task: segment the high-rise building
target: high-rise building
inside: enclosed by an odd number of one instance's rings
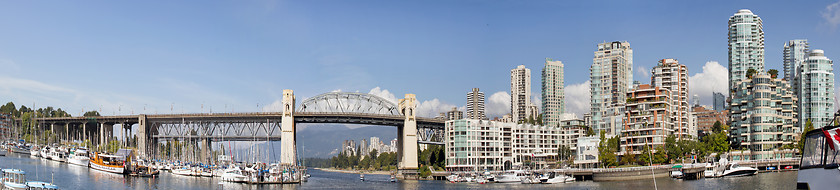
[[[742,9],[729,18],[728,24],[729,28],[728,33],[728,45],[729,49],[728,53],[729,63],[728,67],[729,71],[729,88],[730,92],[737,88],[737,83],[746,78],[746,74],[749,69],[753,69],[759,73],[764,72],[764,35],[761,18],[747,9]],[[730,93],[730,97],[732,97],[734,93]]]
[[[530,69],[526,69],[524,65],[520,65],[511,70],[511,114],[514,122],[518,122],[523,121],[528,117],[528,106],[531,105],[530,97],[531,95],[531,76]]]
[[[479,88],[473,88],[472,91],[467,93],[466,116],[466,118],[471,119],[486,120],[485,109],[485,98],[484,93],[479,91]]]
[[[381,149],[380,144],[381,143],[379,138],[377,137],[370,137],[370,144],[368,152],[375,150],[379,151]]]
[[[809,45],[806,39],[798,39],[794,40],[791,40],[785,43],[784,48],[783,54],[784,66],[784,79],[791,81],[794,79],[799,67],[806,58],[809,51]]]
[[[732,142],[736,145],[736,149],[744,148],[750,150],[749,155],[742,155],[751,159],[767,159],[776,158],[776,150],[781,150],[783,145],[793,143],[797,134],[796,127],[798,123],[797,108],[797,98],[787,80],[773,78],[765,72],[758,72],[752,78],[742,79],[736,86],[735,93],[731,94],[732,98],[730,106],[731,132]]]
[[[625,115],[624,128],[621,132],[620,141],[621,152],[629,152],[632,154],[640,154],[645,146],[664,146],[666,136],[677,133],[676,107],[672,105],[676,102],[671,99],[673,97],[669,89],[657,86],[652,86],[647,84],[643,84],[627,93],[628,100],[626,104]],[[688,121],[686,120],[686,126]]]
[[[453,107],[451,111],[446,112],[446,120],[456,120],[463,119],[463,112],[458,110],[457,111],[457,107]]]
[[[726,108],[726,98],[722,93],[718,92],[713,92],[713,109],[716,111],[724,111]]]
[[[547,57],[542,71],[541,86],[542,94],[541,92],[542,100],[543,124],[547,126],[558,126],[561,121],[561,116],[565,111],[564,75],[564,66],[561,61],[555,61]]]
[[[807,57],[798,68],[795,76],[794,89],[796,91],[799,102],[799,131],[803,132],[808,120],[810,120],[814,128],[821,128],[828,125],[833,118],[834,109],[835,91],[833,65],[833,61],[826,57],[823,50],[816,49],[811,51]]]
[[[594,52],[593,64],[590,69],[590,78],[591,82],[590,89],[591,96],[590,101],[591,127],[597,132],[606,131],[609,136],[618,135],[623,125],[621,124],[624,111],[624,104],[626,101],[626,93],[631,87],[633,80],[633,51],[628,42],[607,42],[598,44],[598,50]]]
[[[673,107],[674,127],[674,134],[679,139],[686,137],[691,139],[692,135],[689,131],[689,120],[690,106],[688,100],[689,89],[688,88],[689,84],[687,68],[685,64],[681,64],[675,59],[661,59],[651,72],[651,84],[656,87],[664,88],[670,90],[670,99],[674,102],[670,105]],[[700,100],[695,96],[695,101]]]
[[[366,139],[362,139],[360,142],[359,147],[360,155],[358,156],[363,156],[368,155],[370,151],[369,148],[368,144]]]

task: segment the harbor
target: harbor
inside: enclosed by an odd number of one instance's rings
[[[466,183],[452,183],[441,180],[402,180],[396,183],[389,182],[389,175],[365,174],[366,181],[359,181],[359,174],[332,172],[327,172],[315,169],[310,170],[311,177],[308,182],[297,184],[269,184],[256,186],[243,183],[232,183],[224,182],[220,178],[180,176],[165,172],[156,177],[145,178],[129,177],[48,160],[31,158],[27,155],[8,154],[0,157],[0,168],[18,168],[27,172],[27,179],[48,182],[52,181],[63,189],[88,189],[94,185],[99,189],[177,189],[182,190],[205,189],[252,189],[256,188],[275,189],[369,189],[373,188],[384,189],[439,189],[443,188],[462,189],[522,189],[545,188],[584,189],[654,189],[653,179],[643,180],[596,182],[591,180],[559,184],[528,184],[496,183],[488,184]],[[666,177],[656,178],[656,187],[663,189],[794,189],[797,171],[760,173],[754,176],[725,178],[707,178],[696,180],[679,180]]]

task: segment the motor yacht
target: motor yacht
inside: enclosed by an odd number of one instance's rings
[[[247,177],[246,176],[242,174],[242,170],[238,167],[234,165],[229,167],[229,168],[224,170],[224,172],[221,176],[221,177],[223,181],[234,182],[245,182]]]
[[[90,159],[87,150],[83,149],[77,149],[73,150],[68,159],[68,163],[81,166],[88,167],[89,165]]]
[[[746,176],[753,175],[757,174],[758,170],[758,169],[750,167],[740,166],[740,165],[736,163],[732,163],[728,165],[727,166],[727,167],[723,172],[721,175],[722,177],[741,176]]]
[[[525,171],[521,170],[508,170],[510,171],[506,171],[500,175],[496,176],[495,181],[498,183],[521,183],[523,178],[527,177],[527,175]]]

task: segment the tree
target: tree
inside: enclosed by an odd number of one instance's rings
[[[667,157],[669,160],[669,164],[671,160],[672,161],[676,160],[682,154],[681,150],[677,144],[675,135],[668,135],[665,140],[665,148]]]
[[[746,76],[744,77],[751,79],[752,79],[753,75],[757,72],[755,69],[751,68],[746,72]]]
[[[805,136],[807,132],[813,130],[813,124],[810,119],[807,119],[806,123],[805,128],[800,135],[800,140],[797,145],[798,150],[799,148],[800,153],[804,153],[804,145],[806,136]]]
[[[778,75],[778,73],[779,71],[775,69],[771,69],[768,71],[768,75],[769,73],[773,79],[776,79]]]
[[[89,112],[85,112],[83,115],[84,117],[88,117],[101,116],[99,112],[97,111],[87,111]]]
[[[644,145],[640,155],[638,156],[637,160],[637,164],[642,165],[650,165],[652,162],[651,157],[652,159],[652,153],[649,145]]]
[[[601,141],[599,144],[599,159],[601,163],[604,167],[618,166],[617,157],[615,153],[617,149],[617,138],[615,137],[607,139],[605,136],[606,131],[600,131],[600,137]]]
[[[18,111],[16,108],[16,107],[13,102],[8,102],[8,103],[2,106],[0,106],[0,113],[12,115],[19,115]]]
[[[560,145],[558,148],[558,161],[564,162],[568,164],[571,164],[571,162],[574,158],[575,156],[575,152],[573,151],[568,147],[564,145]]]
[[[722,123],[720,121],[716,121],[713,126],[712,131],[715,133],[720,132],[722,129]]]
[[[625,151],[625,153],[622,157],[620,163],[621,165],[634,164],[637,162],[635,158],[635,155],[633,154],[629,151]]]

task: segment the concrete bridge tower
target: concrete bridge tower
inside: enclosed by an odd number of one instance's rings
[[[405,116],[404,127],[398,127],[398,146],[399,144],[398,157],[399,163],[398,170],[412,170],[416,171],[418,168],[418,155],[417,150],[418,146],[417,139],[417,127],[416,114],[417,100],[414,94],[406,94],[404,99],[399,99],[399,110],[401,114]]]
[[[296,136],[295,134],[296,132],[293,114],[295,107],[295,97],[292,90],[288,89],[283,91],[283,97],[282,101],[283,107],[281,126],[282,133],[281,134],[281,164],[296,165]]]

